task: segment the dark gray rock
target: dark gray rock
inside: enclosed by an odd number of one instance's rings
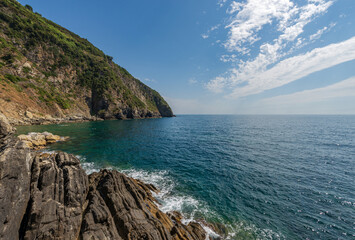
[[[89,203],[84,215],[81,233],[83,239],[145,239],[149,240],[184,239],[206,239],[206,234],[202,227],[197,223],[191,223],[186,226],[181,223],[181,218],[171,218],[166,214],[160,211],[156,205],[156,201],[152,195],[151,191],[158,191],[153,185],[143,183],[137,180],[128,177],[116,171],[103,170],[98,173],[94,173],[89,176],[90,185],[89,198]]]
[[[30,196],[30,182],[32,158],[30,151],[23,143],[18,141],[11,135],[2,136],[0,140],[2,144],[0,147],[0,239],[18,239],[18,235],[22,219],[26,211],[26,209]],[[13,131],[11,127],[0,116],[0,132],[3,134],[7,134]]]
[[[89,179],[90,183],[89,191],[87,199],[88,203],[84,213],[81,229],[81,235],[82,239],[91,239],[95,240],[106,239],[115,239],[120,240],[122,239],[117,230],[117,228],[110,210],[106,204],[104,200],[100,194],[96,189],[97,183],[95,176],[100,177],[95,174],[92,174]]]
[[[37,155],[33,161],[31,181],[30,200],[25,219],[23,221],[23,227],[21,233],[24,239],[77,239],[79,235],[82,217],[82,210],[87,197],[88,187],[88,178],[84,171],[80,166],[79,160],[73,156],[65,153],[59,153],[50,155],[47,154]]]
[[[0,117],[0,138],[1,142],[0,155],[0,239],[85,239],[106,239],[129,240],[143,239],[148,240],[201,240],[206,238],[206,234],[200,224],[192,223],[185,225],[181,223],[181,216],[177,213],[166,214],[160,211],[152,193],[158,191],[154,186],[128,177],[116,171],[103,170],[87,176],[80,165],[80,161],[72,155],[65,153],[58,153],[50,154],[34,152],[24,142],[11,135],[13,129],[8,124],[5,118]]]
[[[172,239],[169,233],[169,228],[172,223],[168,222],[165,228],[163,222],[157,219],[155,212],[159,211],[156,206],[152,206],[151,197],[144,189],[139,187],[133,180],[116,171],[110,171],[104,170],[97,174],[93,174],[90,176],[91,180],[96,187],[93,189],[96,195],[100,195],[109,210],[115,224],[118,234],[124,239]]]

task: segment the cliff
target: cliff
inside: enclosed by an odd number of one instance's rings
[[[192,222],[187,225],[181,224],[181,216],[175,212],[166,214],[160,211],[156,201],[152,195],[152,191],[158,191],[154,186],[143,183],[113,170],[105,170],[87,175],[81,167],[78,159],[72,155],[63,152],[51,154],[47,154],[34,151],[22,140],[12,135],[13,130],[5,117],[0,112],[0,239],[115,239],[134,240],[138,239],[157,240],[199,240],[206,239],[206,233],[198,223]]]
[[[113,59],[94,46],[88,41],[34,12],[30,6],[23,6],[14,0],[1,0],[0,5],[0,108],[12,124],[37,124],[45,122],[57,122],[63,119],[70,120],[87,120],[99,118],[108,119],[113,119],[163,117],[169,117],[173,116],[172,110],[160,94],[133,77],[127,70],[113,62]]]

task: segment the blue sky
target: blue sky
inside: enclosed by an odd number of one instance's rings
[[[240,1],[218,0],[161,0],[151,1],[141,0],[71,1],[19,0],[23,4],[30,4],[36,12],[87,39],[107,54],[113,56],[115,62],[124,67],[134,76],[162,94],[170,104],[176,114],[186,113],[191,114],[355,114],[355,0],[246,0]]]

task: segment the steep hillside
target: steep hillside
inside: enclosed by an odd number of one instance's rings
[[[106,119],[114,119],[160,117],[168,117],[173,116],[172,110],[160,94],[147,86],[134,77],[122,67],[113,62],[112,57],[106,55],[88,41],[34,12],[30,6],[23,6],[14,0],[0,0],[0,109],[8,117],[12,123],[25,124],[32,121],[66,118],[76,119],[98,117]]]

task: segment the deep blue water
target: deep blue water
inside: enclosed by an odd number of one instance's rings
[[[162,204],[162,211],[178,210],[184,213],[186,219],[198,219],[203,218],[210,222],[222,223],[229,230],[228,239],[355,239],[355,116],[262,116],[182,115],[175,118],[94,122],[41,126],[19,127],[19,132],[38,131],[47,131],[64,136],[70,136],[70,141],[51,145],[51,150],[63,150],[79,156],[88,172],[104,167],[117,169],[137,178],[156,184],[163,191],[157,196]]]

